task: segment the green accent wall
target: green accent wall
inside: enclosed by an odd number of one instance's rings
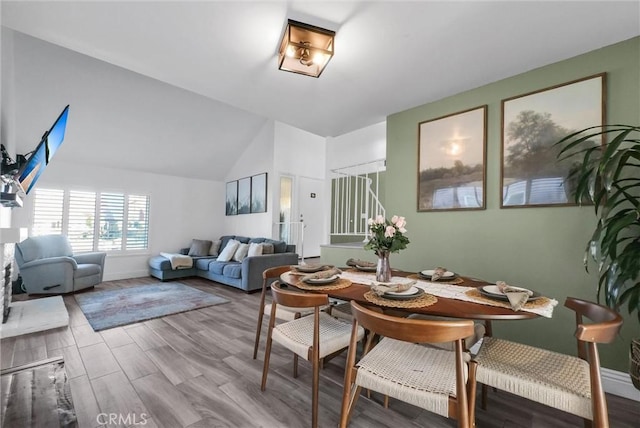
[[[441,266],[465,275],[482,278],[490,281],[503,280],[511,284],[531,288],[556,299],[558,303],[552,319],[540,318],[534,320],[494,322],[494,335],[562,352],[575,354],[574,314],[563,306],[566,296],[572,296],[592,300],[596,299],[597,277],[594,272],[587,274],[582,265],[584,247],[595,223],[592,207],[519,208],[500,209],[501,100],[507,98],[603,72],[607,73],[606,102],[608,123],[640,124],[640,37],[632,39],[443,99],[392,115],[387,118],[387,169],[385,206],[389,217],[394,214],[406,216],[410,243],[407,249],[391,257],[392,267],[413,271]],[[486,211],[417,212],[417,147],[419,122],[472,108],[488,104],[487,179]],[[625,310],[625,323],[621,335],[612,344],[600,346],[602,366],[619,371],[627,371],[630,338],[640,336],[640,327],[636,319],[627,315]]]

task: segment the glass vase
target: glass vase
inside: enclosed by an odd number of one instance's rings
[[[378,259],[376,269],[376,281],[381,282],[390,282],[391,278],[391,269],[389,261],[389,251],[378,251],[377,253]]]

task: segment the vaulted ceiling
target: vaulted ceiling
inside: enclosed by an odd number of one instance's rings
[[[283,1],[77,2],[2,2],[2,24],[9,28],[216,100],[227,114],[242,119],[243,114],[277,120],[321,136],[337,136],[384,120],[388,115],[640,35],[640,7],[638,1],[531,1],[357,2]],[[320,78],[316,79],[277,70],[277,48],[288,18],[336,30],[335,55]],[[252,136],[243,135],[247,145]]]

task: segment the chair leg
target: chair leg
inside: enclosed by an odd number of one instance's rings
[[[264,313],[264,308],[262,305],[261,307],[258,318],[254,348],[253,355],[253,359],[256,359],[259,346],[259,343],[261,334],[261,330],[263,319]]]
[[[388,395],[384,395],[384,408],[387,409],[389,408],[389,397]]]
[[[483,384],[482,385],[481,389],[482,393],[481,402],[481,407],[483,410],[487,410],[488,394],[488,389],[487,385]]]
[[[312,391],[312,428],[317,428],[318,424],[318,418],[319,384],[319,377],[320,361],[316,358],[314,358],[313,363],[313,368]]]
[[[471,361],[469,364],[468,391],[467,390],[468,402],[468,411],[470,426],[475,428],[475,417],[476,399],[477,385],[476,378],[477,366],[477,362]]]
[[[267,376],[269,367],[271,348],[272,346],[271,329],[270,329],[267,340],[265,354],[262,380],[261,387],[261,391],[265,391],[266,387]]]
[[[293,362],[293,377],[296,378],[298,377],[298,355],[294,353]]]

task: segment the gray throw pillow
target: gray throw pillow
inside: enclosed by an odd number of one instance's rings
[[[269,254],[273,254],[274,252],[274,248],[273,244],[263,243],[262,244],[262,254],[264,255]]]
[[[208,256],[209,252],[213,241],[207,240],[203,240],[193,239],[190,249],[188,253],[189,256]]]
[[[212,256],[217,257],[219,254],[222,241],[220,240],[216,240],[215,242],[214,240],[209,251],[209,255]]]

